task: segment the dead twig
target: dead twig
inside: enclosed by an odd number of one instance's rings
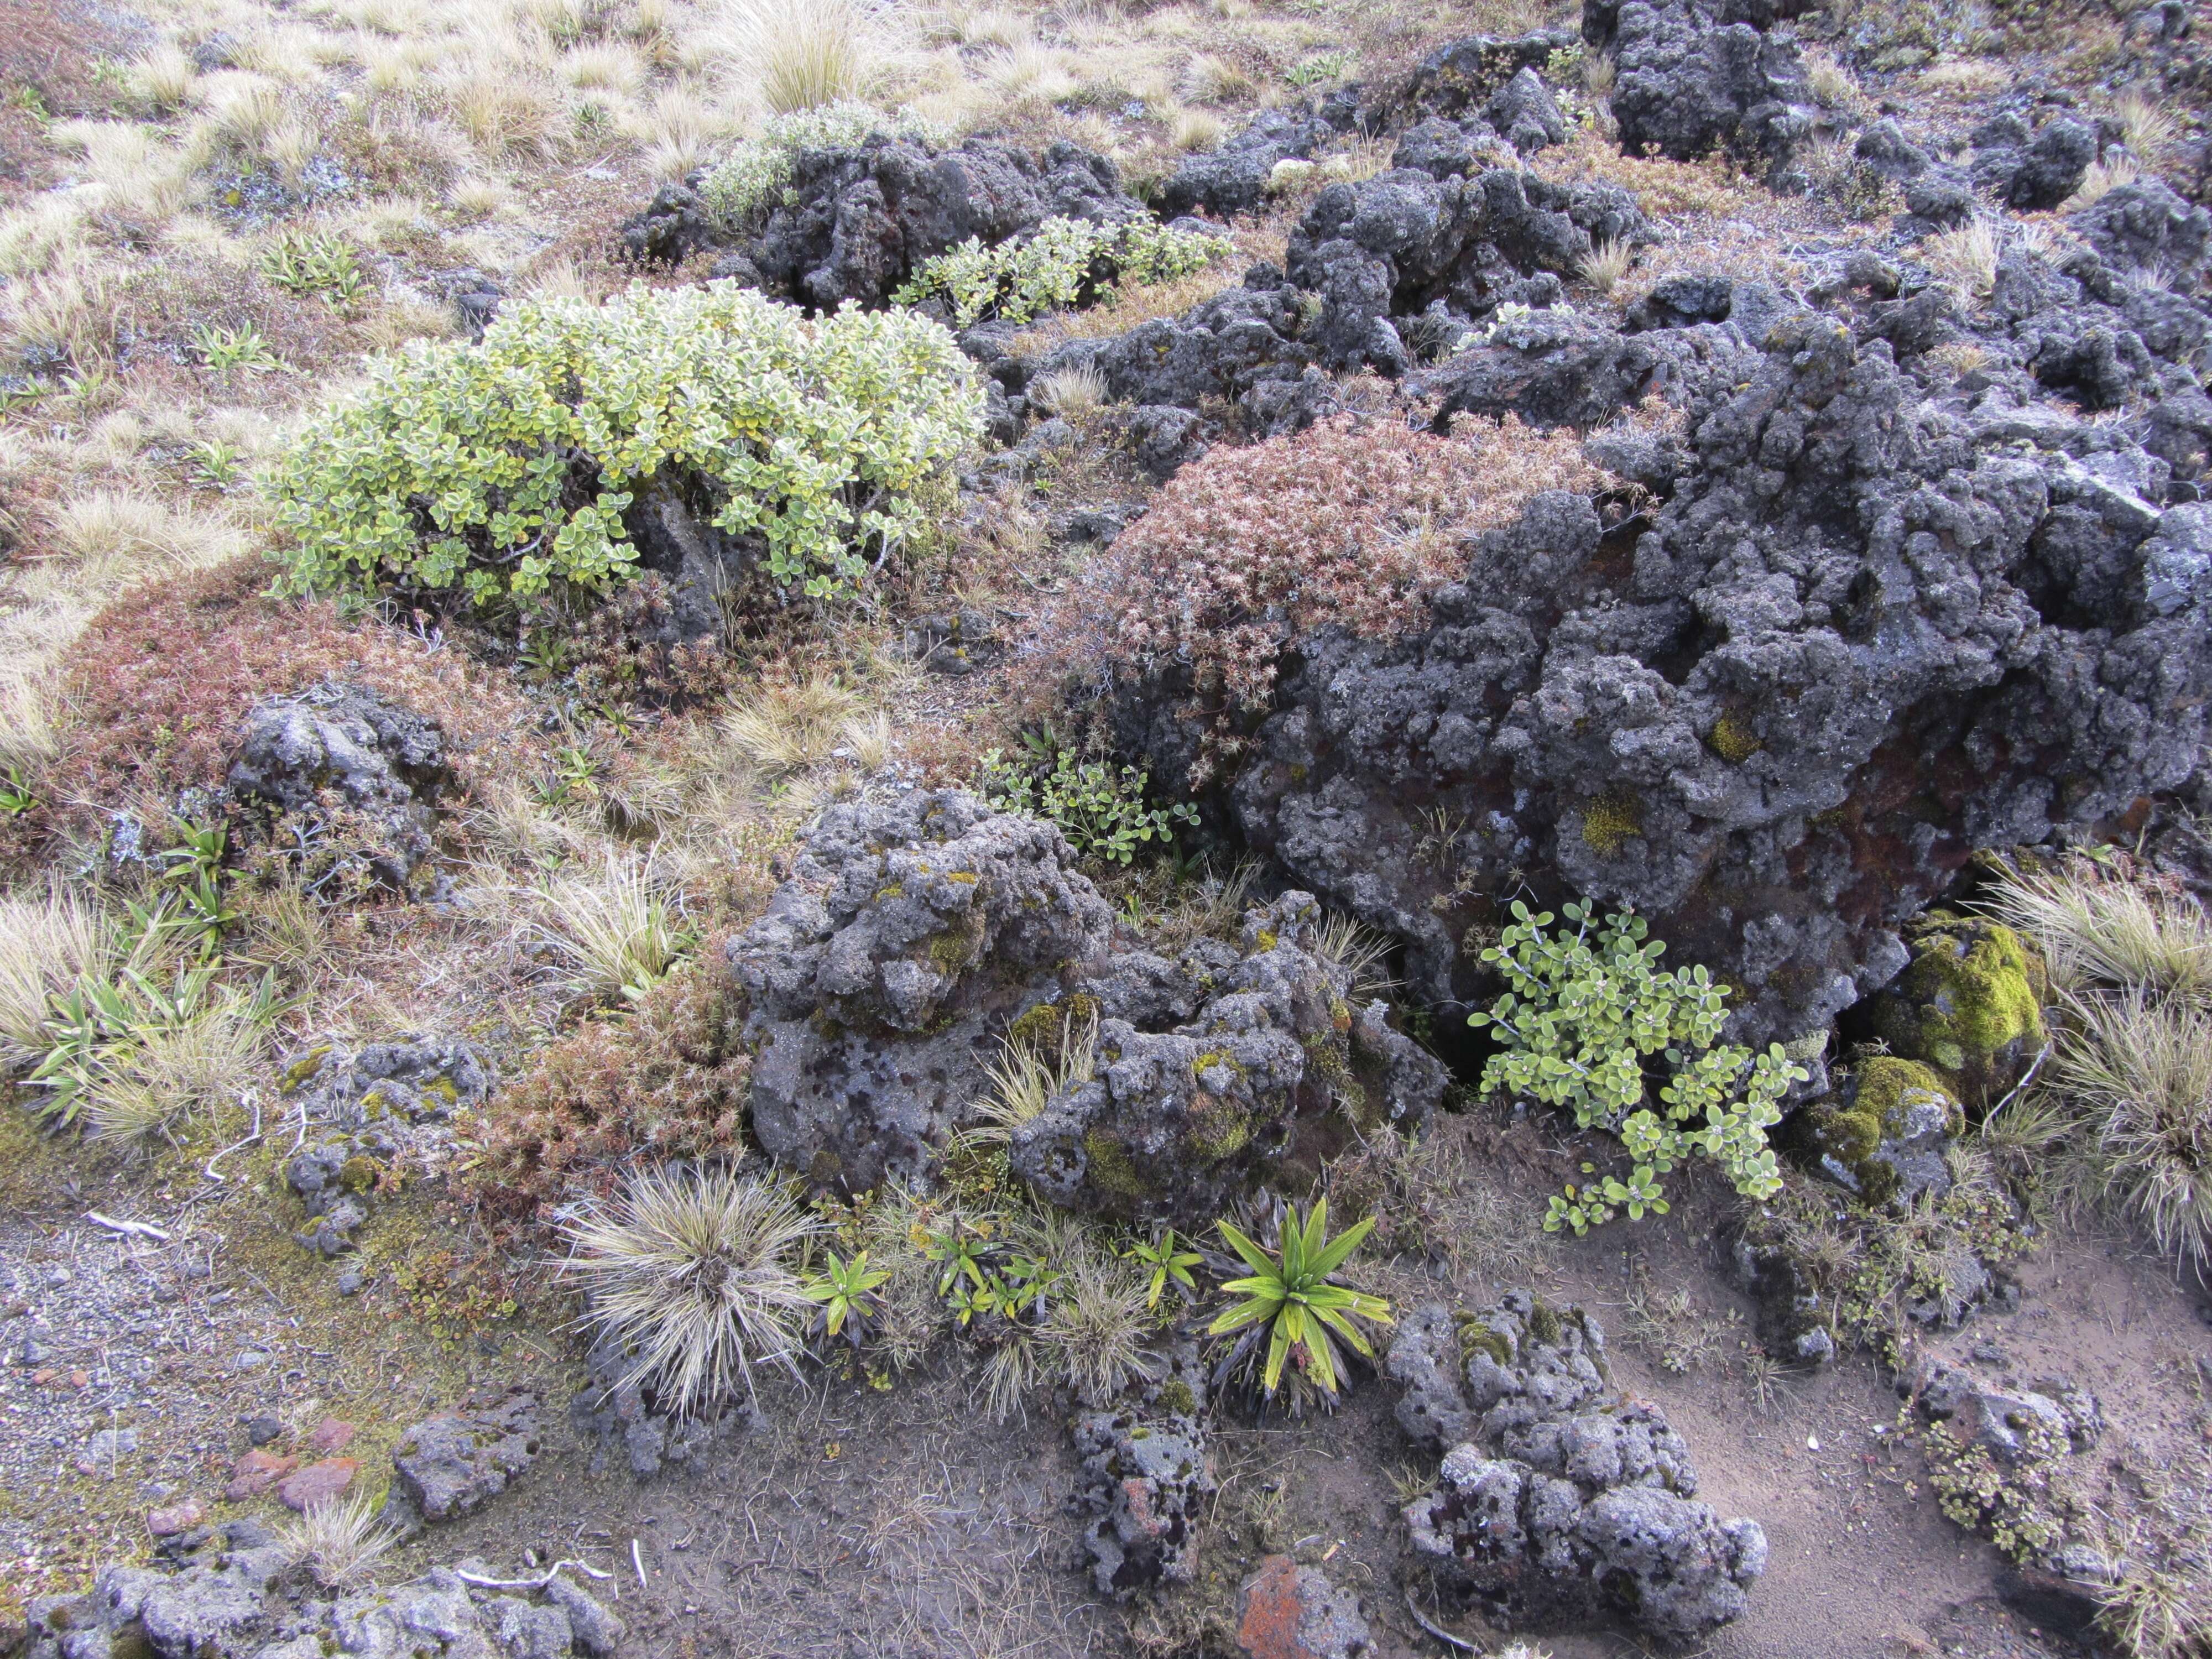
[[[112,1218],[97,1211],[88,1211],[84,1218],[98,1225],[122,1233],[145,1237],[161,1242],[170,1242],[170,1233],[150,1224]]]
[[[564,1569],[573,1568],[599,1580],[606,1580],[612,1577],[611,1573],[600,1571],[580,1560],[561,1559],[556,1562],[542,1574],[535,1577],[508,1579],[494,1578],[457,1569],[454,1575],[465,1583],[480,1588],[503,1589],[545,1588]]]
[[[1443,1630],[1420,1610],[1415,1602],[1410,1585],[1404,1592],[1405,1604],[1410,1614],[1425,1632],[1437,1639],[1465,1652],[1480,1655],[1484,1650],[1474,1644]]]

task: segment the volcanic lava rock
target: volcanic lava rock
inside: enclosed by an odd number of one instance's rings
[[[1686,1642],[1741,1616],[1766,1559],[1766,1540],[1756,1521],[1722,1521],[1709,1505],[1693,1501],[1697,1482],[1686,1446],[1656,1407],[1617,1396],[1603,1379],[1603,1332],[1581,1309],[1558,1310],[1525,1291],[1514,1291],[1480,1315],[1456,1318],[1440,1304],[1416,1310],[1392,1342],[1385,1368],[1406,1389],[1397,1413],[1413,1438],[1445,1449],[1437,1486],[1403,1510],[1413,1553],[1434,1565],[1443,1584],[1511,1622],[1582,1620],[1614,1612],[1666,1640]]]
[[[1265,1557],[1258,1571],[1239,1589],[1237,1641],[1247,1659],[1352,1659],[1372,1651],[1372,1634],[1355,1592],[1336,1587],[1316,1568],[1300,1565],[1286,1554]]]
[[[1911,353],[1956,323],[1912,319],[1924,289],[1880,299],[1877,270],[1834,289],[1847,317],[1790,309],[1748,340],[1737,320],[1626,337],[1632,343],[1704,339],[1676,378],[1686,419],[1680,444],[1613,443],[1677,474],[1649,517],[1608,520],[1581,496],[1537,495],[1516,523],[1467,541],[1467,578],[1436,592],[1428,630],[1387,643],[1323,628],[1285,653],[1273,703],[1235,724],[1244,747],[1212,796],[1226,824],[1303,888],[1401,940],[1414,996],[1447,1012],[1490,994],[1476,957],[1509,872],[1539,872],[1546,890],[1634,903],[1678,963],[1703,963],[1738,987],[1731,1036],[1759,1043],[1812,1037],[1911,961],[1900,928],[1952,883],[1976,847],[2032,844],[2084,828],[2191,778],[2203,733],[2212,665],[2195,503],[2160,509],[2165,465],[2118,433],[2039,400],[2033,367],[2059,343],[2125,319],[2070,276],[2023,252],[2017,276],[2043,297],[2008,313],[2005,286],[1973,327],[1990,363],[1972,392]],[[1189,787],[1208,721],[1187,667],[1162,662],[1121,665],[1112,708],[1118,740],[1170,789]],[[1462,408],[1593,415],[1652,373],[1596,332],[1531,349],[1579,354],[1620,388],[1576,406],[1574,375],[1556,374],[1537,396],[1502,371],[1473,374]],[[1418,852],[1437,815],[1462,827],[1442,862]],[[1450,364],[1416,385],[1449,398]]]
[[[537,1400],[527,1391],[512,1390],[500,1400],[472,1408],[440,1413],[408,1428],[395,1445],[392,1455],[395,1474],[388,1509],[420,1521],[442,1521],[470,1513],[501,1492],[534,1461],[538,1449]]]
[[[753,1131],[773,1158],[815,1182],[869,1188],[889,1176],[914,1182],[930,1174],[943,1143],[989,1087],[988,1071],[1006,1035],[1051,1037],[1096,1023],[1096,1067],[1016,1132],[1010,1151],[1015,1170],[1062,1206],[1197,1225],[1264,1174],[1313,1168],[1363,1127],[1425,1122],[1446,1081],[1440,1064],[1389,1024],[1381,1002],[1354,1007],[1351,972],[1323,955],[1314,901],[1292,893],[1245,917],[1243,947],[1203,939],[1171,963],[1115,926],[1055,826],[951,791],[830,809],[761,921],[730,945],[730,960],[747,995]]]
[[[1617,70],[1610,101],[1624,155],[1661,154],[1674,161],[1692,161],[1721,149],[1765,162],[1772,174],[1784,174],[1812,133],[1811,96],[1796,41],[1747,18],[1756,9],[1722,0],[1585,0],[1582,33],[1589,49],[1611,52]]]
[[[1076,1501],[1088,1516],[1082,1528],[1082,1545],[1091,1560],[1093,1582],[1101,1593],[1121,1598],[1158,1583],[1187,1582],[1195,1575],[1199,1526],[1205,1501],[1218,1489],[1215,1471],[1202,1419],[1190,1414],[1153,1415],[1133,1410],[1086,1412],[1075,1419],[1072,1431],[1082,1467]]]
[[[1289,240],[1285,268],[1291,283],[1320,296],[1321,308],[1310,334],[1324,367],[1347,368],[1366,363],[1392,375],[1404,372],[1411,361],[1392,319],[1424,311],[1435,301],[1470,319],[1503,303],[1547,303],[1559,293],[1556,278],[1576,273],[1600,240],[1635,240],[1645,222],[1626,191],[1604,184],[1553,184],[1515,168],[1496,167],[1469,177],[1439,177],[1404,167],[1359,183],[1334,183],[1320,192]]]
[[[757,222],[737,227],[720,223],[691,186],[665,186],[620,235],[627,257],[646,263],[673,263],[703,247],[727,250],[713,271],[816,310],[830,311],[847,301],[882,307],[923,261],[974,237],[993,246],[1032,231],[1054,216],[1112,224],[1146,216],[1143,205],[1123,191],[1111,161],[1062,140],[1039,154],[1008,142],[978,138],[941,151],[918,141],[878,133],[854,147],[800,150],[793,159],[789,180]]]
[[[1112,912],[1088,879],[1073,871],[1073,854],[1050,823],[994,810],[971,794],[951,791],[912,793],[889,805],[839,805],[826,811],[763,920],[731,943],[728,957],[751,1003],[745,1033],[757,1051],[750,1083],[752,1131],[772,1157],[819,1182],[870,1188],[889,1175],[919,1182],[959,1115],[983,1094],[999,1033],[1015,1016],[1075,989],[1078,965],[1100,961],[1112,939]]]
[[[1322,115],[1299,109],[1263,110],[1214,151],[1184,158],[1161,186],[1159,202],[1162,212],[1170,217],[1202,211],[1221,218],[1256,210],[1264,204],[1271,173],[1280,161],[1309,159],[1340,137],[1339,129]]]
[[[227,778],[226,795],[234,805],[258,820],[287,814],[297,819],[301,846],[343,842],[344,850],[321,861],[331,870],[362,866],[389,885],[406,889],[432,857],[429,832],[436,799],[453,780],[438,725],[370,690],[332,680],[292,696],[264,700],[248,712]],[[307,884],[319,888],[328,877],[318,875]]]
[[[368,1587],[334,1595],[301,1577],[288,1577],[288,1548],[257,1523],[238,1520],[167,1540],[157,1567],[113,1566],[102,1569],[84,1595],[43,1597],[30,1603],[27,1659],[88,1659],[94,1655],[150,1655],[155,1659],[319,1659],[325,1655],[467,1654],[501,1659],[557,1659],[572,1652],[607,1659],[622,1651],[624,1626],[587,1593],[560,1578],[538,1591],[496,1591],[468,1583],[454,1569],[437,1568],[407,1583]],[[460,1567],[485,1577],[492,1576],[482,1562],[468,1559]]]
[[[1041,1114],[1014,1131],[1009,1149],[1012,1170],[1055,1204],[1083,1211],[1201,1224],[1263,1172],[1309,1165],[1350,1138],[1344,1126],[1366,1131],[1389,1123],[1417,1134],[1439,1102],[1447,1077],[1437,1060],[1387,1024],[1382,1003],[1351,1006],[1349,974],[1321,955],[1320,908],[1308,895],[1291,892],[1245,918],[1242,953],[1192,1017],[1167,1033],[1146,1034],[1122,1018],[1106,1018],[1097,1030],[1096,1076],[1050,1099]]]

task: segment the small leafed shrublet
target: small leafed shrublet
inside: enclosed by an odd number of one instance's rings
[[[1586,460],[1573,434],[1537,434],[1509,419],[1500,427],[1468,422],[1451,437],[1409,429],[1399,421],[1340,415],[1298,434],[1243,447],[1220,447],[1177,473],[1151,509],[1091,567],[1054,630],[1066,640],[1070,666],[1180,658],[1241,708],[1264,707],[1273,688],[1279,655],[1289,638],[1332,624],[1364,637],[1391,638],[1425,626],[1427,597],[1468,568],[1462,538],[1510,521],[1537,493],[1555,488],[1591,492],[1611,481]]]
[[[367,390],[322,414],[287,455],[274,482],[277,518],[293,538],[284,585],[299,592],[379,585],[411,592],[459,591],[483,605],[541,594],[556,584],[600,590],[627,574],[637,558],[622,518],[641,487],[659,478],[700,485],[719,503],[712,522],[730,536],[759,535],[771,577],[819,599],[846,592],[864,578],[870,551],[898,544],[923,519],[915,494],[980,435],[983,392],[948,331],[923,316],[847,309],[817,320],[750,292],[720,283],[656,293],[638,286],[600,306],[571,297],[526,301],[492,325],[479,345],[422,344],[374,365]]]

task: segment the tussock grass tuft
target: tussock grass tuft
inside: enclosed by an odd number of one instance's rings
[[[1005,1146],[1014,1132],[1040,1115],[1052,1098],[1091,1081],[1095,1075],[1097,1023],[1095,1013],[1081,1021],[1072,1013],[1064,1016],[1054,1056],[1048,1056],[1036,1043],[1015,1039],[1004,1042],[1000,1056],[989,1066],[990,1091],[975,1108],[975,1125],[963,1133],[962,1140],[973,1146]]]
[[[1054,1367],[1084,1404],[1103,1408],[1126,1388],[1156,1374],[1158,1361],[1144,1346],[1153,1321],[1146,1306],[1146,1287],[1144,1279],[1126,1263],[1092,1249],[1076,1250],[1039,1334]]]
[[[536,935],[567,963],[580,989],[593,996],[635,999],[668,972],[687,945],[678,898],[652,860],[624,860],[611,850],[599,867],[557,875],[547,883],[543,894],[550,921],[538,928]]]
[[[805,771],[827,759],[843,735],[847,723],[861,712],[861,698],[827,676],[816,675],[804,681],[766,687],[732,708],[720,723],[720,733],[738,757],[771,778]]]
[[[1988,219],[1978,218],[1968,224],[1933,234],[1923,244],[1922,258],[1933,274],[1953,287],[1962,301],[1972,307],[1988,296],[1993,289],[2002,248],[1996,227]]]
[[[878,11],[868,0],[734,0],[729,12],[729,39],[762,103],[773,113],[787,113],[858,98],[864,89]]]
[[[630,1377],[651,1387],[662,1407],[688,1415],[731,1395],[741,1380],[750,1394],[756,1363],[779,1364],[794,1371],[799,1328],[813,1310],[793,1265],[798,1249],[817,1226],[780,1184],[722,1169],[692,1175],[665,1170],[641,1173],[612,1203],[594,1206],[563,1230],[573,1248],[563,1269],[583,1283],[590,1304],[588,1318],[636,1356]]]
[[[1607,238],[1597,243],[1592,252],[1580,263],[1580,273],[1601,295],[1611,295],[1627,274],[1633,259],[1633,248],[1626,238]]]
[[[2136,990],[2124,994],[2071,999],[2072,1030],[2053,1061],[2052,1083],[2062,1115],[2057,1129],[2082,1165],[2082,1179],[2090,1195],[2141,1225],[2161,1250],[2203,1267],[2212,1257],[2212,1011],[2177,1000],[2156,1000]]]
[[[46,1025],[52,996],[73,986],[80,975],[95,969],[106,954],[106,932],[103,916],[76,891],[57,882],[45,892],[0,894],[0,1057],[9,1066],[23,1066],[45,1052],[49,1042]]]
[[[1030,388],[1030,401],[1047,413],[1074,421],[1097,410],[1106,400],[1109,388],[1103,371],[1094,364],[1084,363],[1039,377]]]
[[[2112,112],[2128,151],[2146,167],[2156,169],[2183,131],[2182,123],[2169,107],[2141,91],[2130,90],[2116,100]]]
[[[2191,897],[2169,887],[2110,873],[2082,860],[2053,871],[2009,876],[1996,885],[1984,908],[2037,945],[2057,984],[2073,989],[2096,983],[2113,988],[2141,987],[2212,1006],[2212,921]]]
[[[2063,205],[2063,211],[2076,211],[2092,206],[2113,189],[2138,181],[2142,171],[2136,161],[2124,155],[2094,162],[2086,170],[2081,184]]]
[[[304,1513],[281,1524],[278,1534],[287,1565],[307,1568],[326,1589],[339,1589],[353,1587],[368,1578],[371,1568],[399,1540],[398,1532],[378,1518],[378,1504],[374,1496],[365,1489],[349,1497],[333,1498],[311,1504]]]

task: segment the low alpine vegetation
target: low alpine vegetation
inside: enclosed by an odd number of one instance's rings
[[[638,286],[600,306],[569,297],[526,301],[492,325],[479,345],[419,344],[374,365],[367,391],[325,412],[287,455],[272,484],[277,518],[294,539],[283,585],[296,593],[382,586],[408,596],[459,592],[482,608],[533,599],[556,588],[601,592],[629,574],[637,556],[622,516],[648,483],[683,480],[713,498],[714,526],[731,536],[759,535],[773,580],[819,599],[847,593],[923,522],[918,495],[981,433],[981,390],[947,331],[913,313],[844,312],[817,320],[728,284],[656,292]]]
[[[1572,432],[1539,434],[1515,422],[1462,422],[1452,437],[1409,429],[1400,422],[1344,414],[1292,436],[1243,447],[1218,446],[1178,472],[1146,513],[1084,571],[1046,632],[1063,642],[1054,660],[1072,673],[1095,673],[1100,661],[1131,667],[1178,660],[1195,670],[1200,696],[1247,710],[1264,707],[1273,691],[1279,656],[1291,638],[1330,624],[1368,638],[1395,638],[1423,626],[1429,595],[1467,568],[1463,537],[1510,522],[1533,496],[1546,489],[1599,490],[1613,480],[1585,459]],[[1218,753],[1234,750],[1235,739],[1216,732],[1208,739]]]
[[[1179,230],[1144,218],[1111,225],[1054,216],[1021,241],[988,246],[977,237],[925,262],[894,298],[908,306],[943,295],[958,326],[964,328],[988,317],[1026,323],[1047,311],[1084,304],[1117,282],[1144,286],[1187,276],[1234,251],[1225,237]]]
[[[1599,915],[1589,902],[1563,904],[1559,933],[1550,933],[1555,919],[1516,900],[1498,944],[1482,952],[1509,984],[1490,1011],[1469,1015],[1472,1026],[1493,1030],[1504,1046],[1485,1063],[1482,1088],[1570,1109],[1579,1128],[1606,1127],[1619,1136],[1634,1164],[1626,1181],[1607,1176],[1553,1196],[1544,1227],[1583,1232],[1626,1210],[1632,1220],[1668,1209],[1658,1179],[1695,1152],[1713,1159],[1745,1197],[1764,1200],[1781,1189],[1781,1174],[1765,1132],[1781,1118],[1780,1103],[1790,1084],[1808,1076],[1775,1043],[1764,1054],[1716,1041],[1725,1022],[1726,990],[1701,966],[1662,972],[1656,965],[1665,947],[1632,912]]]
[[[1335,1346],[1340,1340],[1360,1355],[1371,1358],[1372,1348],[1361,1326],[1392,1323],[1387,1300],[1334,1283],[1334,1277],[1376,1224],[1370,1216],[1330,1240],[1328,1231],[1328,1200],[1316,1200],[1303,1223],[1293,1210],[1283,1217],[1274,1249],[1267,1249],[1226,1220],[1217,1224],[1220,1235],[1252,1272],[1222,1285],[1224,1293],[1243,1298],[1213,1319],[1207,1332],[1214,1337],[1243,1332],[1224,1365],[1232,1370],[1252,1357],[1263,1336],[1267,1345],[1259,1377],[1261,1389],[1270,1398],[1277,1393],[1287,1364],[1295,1362],[1297,1376],[1334,1398],[1346,1364]]]
[[[795,1368],[796,1322],[816,1309],[794,1266],[795,1253],[817,1226],[780,1184],[722,1169],[696,1175],[653,1169],[636,1176],[611,1204],[594,1205],[564,1230],[573,1249],[563,1267],[585,1285],[592,1322],[636,1356],[632,1376],[651,1384],[667,1409],[689,1413],[729,1396],[741,1381],[750,1393],[756,1362]]]
[[[1125,866],[1133,864],[1140,848],[1156,842],[1164,847],[1173,842],[1176,824],[1196,825],[1197,809],[1185,802],[1163,807],[1146,804],[1149,774],[1137,768],[1079,760],[1072,751],[1053,745],[1046,756],[1032,755],[1030,765],[1009,760],[996,748],[983,757],[984,794],[1002,808],[1046,818],[1060,827],[1079,859]]]

